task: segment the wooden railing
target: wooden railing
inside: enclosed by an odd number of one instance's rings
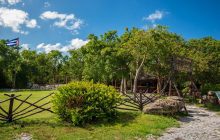
[[[0,121],[9,122],[17,121],[18,120],[29,117],[42,112],[45,111],[47,111],[53,113],[53,112],[51,109],[51,107],[46,107],[46,108],[44,107],[50,103],[50,101],[47,102],[40,105],[38,105],[36,104],[43,100],[49,97],[55,93],[52,93],[48,95],[38,100],[33,103],[29,102],[28,100],[32,95],[33,94],[28,95],[25,99],[22,99],[18,98],[22,95],[8,94],[3,94],[9,98],[2,101],[0,101]],[[7,110],[1,106],[3,103],[7,103],[5,102],[9,102],[7,106],[8,108],[8,110]],[[17,101],[20,103],[16,106],[15,106],[14,102]],[[24,108],[21,108],[22,107]]]
[[[127,94],[129,93],[123,93],[124,99],[123,97],[123,101],[119,104],[118,104],[116,108],[119,109],[125,110],[138,111],[143,111],[144,106],[148,104],[153,102],[160,97],[157,93],[154,93],[157,91],[155,91],[152,93],[141,92],[137,93],[133,93]]]

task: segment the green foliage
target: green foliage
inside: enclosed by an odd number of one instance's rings
[[[114,107],[121,101],[121,97],[119,93],[112,87],[101,84],[95,84],[92,82],[73,82],[59,88],[58,89],[59,93],[56,93],[54,97],[53,98],[54,109],[55,111],[58,115],[60,119],[64,121],[71,122],[75,125],[79,125],[91,122],[91,121],[110,120],[116,117],[116,113],[117,113]]]
[[[220,91],[220,84],[215,84],[207,83],[209,84],[205,84],[201,89],[202,94],[207,94],[209,90],[210,91]]]
[[[205,103],[207,104],[196,104],[200,107],[203,107],[207,109],[215,112],[219,115],[220,115],[220,109],[219,105],[214,104],[210,103]]]
[[[219,64],[220,58],[220,41],[215,39],[211,37],[203,37],[205,38],[197,39],[192,39],[187,42],[188,52],[188,58],[189,56],[192,60],[193,59],[194,64],[193,68],[194,76],[201,84],[208,83],[214,83],[212,84],[220,83],[220,77],[219,79],[220,73],[219,69],[220,67],[220,62]]]
[[[182,93],[185,95],[189,94],[190,90],[190,83],[191,85],[190,81],[188,81],[184,83],[183,83],[182,87],[183,85]]]
[[[157,27],[146,30],[136,28],[128,29],[120,36],[116,31],[109,31],[99,36],[91,34],[88,37],[88,43],[80,48],[71,50],[69,52],[69,56],[55,50],[48,53],[43,52],[37,53],[36,51],[26,50],[21,51],[14,47],[9,47],[5,45],[5,40],[0,40],[0,88],[7,88],[13,87],[18,88],[23,88],[27,87],[27,83],[44,84],[68,83],[69,81],[78,80],[85,80],[108,84],[119,86],[119,81],[122,81],[121,85],[128,86],[134,89],[139,78],[148,75],[154,76],[158,80],[157,88],[159,92],[161,89],[164,81],[169,75],[171,67],[170,59],[176,56],[182,56],[193,60],[192,77],[196,84],[202,87],[207,83],[215,84],[220,83],[220,41],[210,37],[206,37],[199,39],[191,39],[188,41],[184,40],[180,35],[169,31],[167,27],[161,26],[157,26]],[[179,89],[183,89],[182,83],[190,79],[185,72],[176,74],[175,78]],[[183,92],[187,92],[187,89]]]
[[[140,112],[134,112],[128,111],[119,112],[117,119],[112,122],[100,123],[89,125],[82,127],[73,127],[71,124],[67,123],[60,122],[56,120],[56,115],[46,111],[21,120],[14,123],[0,123],[0,140],[6,140],[17,139],[23,136],[24,132],[28,135],[33,136],[33,139],[46,140],[72,140],[87,139],[108,140],[112,139],[127,140],[133,140],[137,138],[142,139],[146,139],[146,135],[156,135],[158,136],[164,132],[168,127],[178,126],[178,122],[176,119],[164,116],[160,116],[143,114]],[[31,102],[35,102],[41,98],[46,96],[53,91],[21,91],[15,92],[1,91],[0,89],[0,99],[3,100],[9,98],[3,95],[11,93],[18,95],[23,95],[18,98],[25,99],[30,93],[34,94],[27,100]],[[8,101],[7,104],[0,104],[6,111],[8,108]],[[28,104],[24,105],[19,109],[23,109],[29,106]],[[44,101],[45,103],[51,100],[51,96]],[[14,101],[16,106],[20,104],[20,102]],[[45,108],[51,107],[51,104],[45,106]],[[57,92],[56,90],[52,92]]]

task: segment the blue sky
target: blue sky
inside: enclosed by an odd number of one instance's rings
[[[93,33],[97,35],[103,34],[105,32],[111,30],[117,30],[119,34],[123,33],[125,27],[149,28],[159,24],[168,26],[171,31],[181,35],[186,39],[195,38],[199,38],[207,36],[212,36],[217,39],[220,39],[220,0],[61,0],[0,0],[0,39],[12,39],[19,36],[21,44],[26,48],[28,47],[35,50],[48,52],[54,49],[60,50],[64,52],[73,48],[77,48],[86,43],[88,34]]]

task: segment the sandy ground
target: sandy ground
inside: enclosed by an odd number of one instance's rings
[[[173,128],[169,129],[166,133],[163,134],[163,136],[159,137],[158,140],[220,140],[220,116],[218,115],[214,112],[209,111],[205,109],[194,106],[187,106],[188,111],[190,115],[191,116],[185,117],[180,120],[181,122],[180,128]]]

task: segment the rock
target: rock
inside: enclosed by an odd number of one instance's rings
[[[212,91],[208,91],[208,96],[214,96],[216,94]]]
[[[184,107],[185,105],[183,99],[183,98],[176,96],[170,96],[168,97],[164,97],[166,98],[156,100],[154,103],[149,104],[143,108],[144,112],[144,113],[153,114],[174,114],[181,111]]]
[[[31,88],[31,89],[38,90],[54,90],[58,87],[63,85],[65,84],[57,84],[49,85],[45,85],[33,84]]]
[[[14,139],[19,140],[33,140],[32,135],[27,133],[21,133],[20,135],[16,136],[16,138]]]
[[[208,93],[207,100],[208,102],[214,104],[218,104],[218,99],[214,91],[209,91]]]

